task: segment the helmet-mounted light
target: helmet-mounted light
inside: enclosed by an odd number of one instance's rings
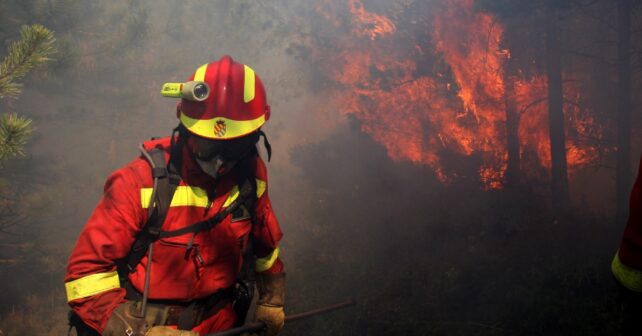
[[[161,95],[165,97],[177,98],[181,98],[193,101],[200,102],[205,100],[208,98],[210,91],[209,87],[206,82],[198,81],[191,81],[183,83],[167,83],[163,84],[161,91]]]

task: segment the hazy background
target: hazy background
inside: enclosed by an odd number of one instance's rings
[[[426,126],[433,110],[449,110],[429,104],[431,100],[410,100],[408,107],[396,101],[382,111],[370,85],[376,81],[378,93],[398,95],[396,90],[432,77],[454,115],[466,110],[458,97],[456,70],[433,31],[436,17],[465,5],[473,14],[494,9],[497,14],[486,14],[499,26],[503,15],[520,16],[521,41],[511,53],[530,54],[533,59],[521,58],[520,64],[536,64],[520,72],[528,80],[544,70],[539,53],[529,51],[542,45],[541,21],[546,12],[529,1],[509,3],[484,1],[342,0],[310,1],[80,1],[0,0],[0,57],[17,37],[21,24],[40,23],[55,31],[58,45],[57,61],[29,76],[19,100],[0,100],[0,112],[15,112],[33,119],[36,130],[25,150],[26,156],[2,163],[2,205],[16,209],[8,214],[19,223],[0,233],[0,329],[7,335],[66,335],[66,309],[63,280],[66,259],[80,230],[98,200],[107,174],[138,156],[137,144],[154,136],[166,136],[177,123],[174,100],[159,96],[161,83],[183,81],[199,66],[229,53],[236,61],[250,65],[263,80],[273,113],[265,128],[274,149],[269,168],[271,198],[285,235],[281,248],[288,279],[286,312],[293,313],[356,297],[358,306],[285,326],[282,335],[407,335],[616,334],[620,315],[609,263],[618,246],[623,224],[615,221],[615,108],[617,81],[612,63],[616,34],[609,26],[617,25],[616,6],[611,1],[569,2],[560,10],[565,71],[575,74],[582,105],[603,132],[588,141],[598,154],[575,168],[569,178],[572,206],[561,214],[552,210],[547,166],[527,166],[537,160],[524,160],[524,171],[535,171],[515,187],[489,186],[477,174],[492,150],[476,148],[471,155],[446,146],[429,154],[434,143],[427,139],[423,159],[438,155],[439,161],[409,159],[384,140],[405,144],[403,137],[415,137],[407,128],[390,128],[389,117],[405,122],[413,115],[425,115],[410,124],[421,124],[424,140],[437,124]],[[633,96],[631,175],[641,150],[639,97]],[[372,65],[353,75],[346,64],[359,52],[372,56]],[[635,37],[631,52],[634,62],[633,92],[640,92],[640,46]],[[601,59],[580,57],[574,42],[595,37],[594,43],[581,50]],[[634,15],[633,30],[639,38],[639,15]],[[388,21],[394,25],[394,31],[378,32]],[[597,72],[605,76],[601,87],[595,87]],[[447,180],[441,177],[435,165],[443,165]],[[500,150],[505,137],[489,146]],[[383,56],[398,57],[398,61],[381,61]],[[458,48],[466,50],[465,33]],[[366,22],[354,19],[365,11]],[[411,60],[408,78],[402,71]],[[521,3],[534,7],[519,9]]]

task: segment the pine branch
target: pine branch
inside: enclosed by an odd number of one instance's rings
[[[20,117],[14,114],[6,114],[0,117],[0,163],[6,159],[18,155],[24,155],[22,149],[33,130],[30,119]]]
[[[16,98],[21,92],[22,85],[16,82],[18,80],[22,78],[31,70],[44,64],[49,61],[54,60],[50,56],[56,52],[54,45],[55,39],[52,32],[41,25],[35,24],[28,26],[22,26],[21,31],[21,39],[11,44],[8,54],[0,64],[0,99],[5,98]]]

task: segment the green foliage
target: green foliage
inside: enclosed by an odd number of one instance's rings
[[[31,70],[42,65],[51,60],[50,56],[56,52],[54,45],[55,39],[52,32],[41,25],[35,24],[30,26],[23,26],[20,33],[22,38],[19,41],[13,42],[9,49],[8,54],[0,64],[0,99],[5,98],[16,98],[21,92],[22,85],[16,82],[21,79]]]
[[[10,157],[24,154],[22,149],[33,130],[31,126],[31,120],[27,118],[21,117],[15,114],[6,114],[0,117],[0,162],[1,162]]]
[[[54,45],[55,40],[53,33],[42,25],[35,24],[28,26],[22,26],[20,34],[21,38],[11,44],[7,55],[0,64],[0,99],[7,98],[16,98],[21,94],[22,86],[18,81],[34,68],[39,67],[52,60],[51,56],[57,51]],[[23,154],[22,149],[33,130],[31,126],[31,120],[14,114],[6,114],[0,117],[0,163],[10,157]]]

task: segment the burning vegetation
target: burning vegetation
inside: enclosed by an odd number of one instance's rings
[[[41,23],[54,32],[59,50],[47,71],[25,80],[25,93],[20,100],[2,100],[3,112],[18,112],[32,120],[36,130],[24,150],[27,156],[2,162],[0,184],[0,328],[5,334],[56,335],[67,333],[63,275],[69,252],[101,193],[105,176],[137,155],[136,144],[149,137],[166,135],[175,125],[174,106],[157,95],[161,84],[194,70],[194,66],[227,54],[252,66],[265,82],[273,114],[266,128],[274,149],[270,169],[270,195],[284,230],[283,256],[288,274],[287,313],[302,311],[353,296],[360,303],[352,310],[286,326],[282,335],[443,335],[618,334],[620,310],[609,266],[621,235],[634,166],[642,149],[641,98],[632,94],[640,89],[642,6],[634,0],[404,0],[232,1],[180,2],[165,0],[91,2],[76,0],[5,0],[0,2],[0,35],[6,44],[18,38],[21,24]],[[573,203],[557,213],[554,208],[571,195]]]
[[[354,115],[361,123],[361,128],[384,146],[393,160],[403,160],[430,167],[441,181],[446,183],[467,173],[462,167],[447,161],[454,156],[471,158],[483,189],[496,189],[504,187],[509,159],[507,129],[507,116],[512,105],[516,118],[519,169],[528,179],[541,178],[551,165],[547,99],[547,76],[534,69],[519,69],[510,75],[506,68],[512,52],[504,43],[504,27],[496,16],[476,9],[474,0],[449,0],[434,8],[432,25],[415,23],[416,30],[413,48],[403,47],[408,40],[389,17],[367,9],[360,0],[350,0],[343,7],[328,1],[316,9],[333,27],[351,32],[338,37],[329,48],[311,48],[326,69],[330,80],[337,83],[332,95],[344,113]],[[601,140],[602,130],[600,125],[594,122],[583,100],[586,95],[573,79],[573,73],[564,73],[564,113],[567,138],[566,147],[569,172],[596,162],[599,155],[598,148],[583,141],[589,135],[595,140]],[[346,9],[350,16],[340,20]]]

